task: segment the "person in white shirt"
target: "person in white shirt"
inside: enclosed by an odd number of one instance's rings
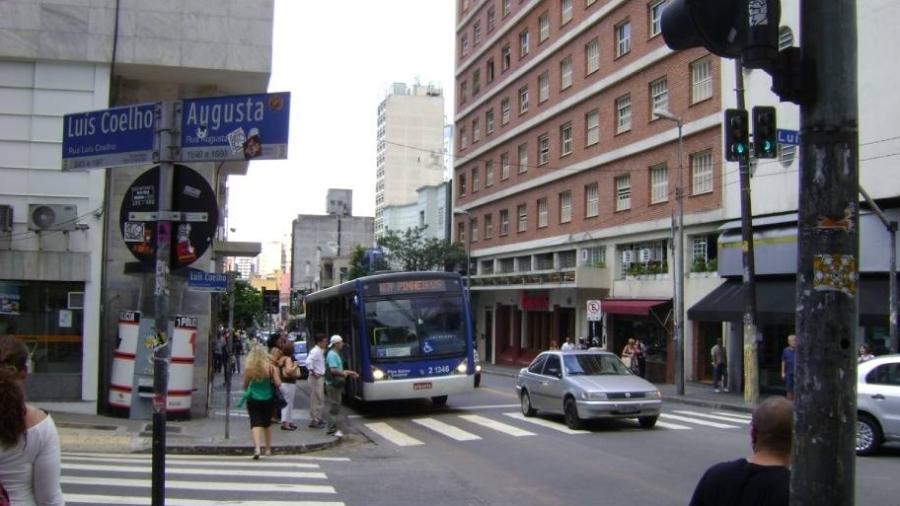
[[[561,348],[562,351],[572,350],[575,349],[574,345],[571,339],[572,338],[567,337]]]
[[[326,334],[315,334],[315,344],[310,351],[306,359],[306,366],[309,373],[308,379],[310,391],[310,428],[321,428],[325,426],[324,422],[321,417],[325,391],[324,385],[325,365],[324,351],[327,349],[328,341]]]

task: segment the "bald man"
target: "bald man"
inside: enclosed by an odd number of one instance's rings
[[[695,490],[689,506],[789,506],[790,463],[791,455],[793,413],[791,402],[782,397],[769,397],[753,411],[751,430],[752,455],[748,458],[716,464],[707,470]]]

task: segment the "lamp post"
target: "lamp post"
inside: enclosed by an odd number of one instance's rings
[[[466,239],[465,243],[466,249],[466,257],[467,261],[466,270],[466,285],[467,289],[471,290],[471,277],[470,279],[471,263],[470,253],[471,247],[471,239],[472,235],[471,226],[466,232]],[[468,211],[462,210],[454,210],[453,215],[463,215],[469,218],[470,223],[467,225],[471,225],[471,215]]]
[[[674,275],[675,321],[675,377],[677,395],[684,395],[685,388],[684,367],[684,321],[685,317],[684,308],[684,231],[683,220],[684,214],[683,195],[684,191],[683,184],[683,122],[681,118],[664,109],[656,109],[652,112],[657,117],[671,121],[676,124],[678,131],[678,180],[676,190],[677,217],[678,229],[675,235],[675,253],[674,257],[675,263]]]

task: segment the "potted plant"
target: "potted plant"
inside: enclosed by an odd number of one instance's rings
[[[709,273],[713,273],[717,274],[718,270],[717,259],[710,259],[706,264],[706,271]]]
[[[706,262],[704,258],[700,257],[696,257],[693,261],[691,266],[690,273],[691,278],[705,277],[705,274],[707,270]]]

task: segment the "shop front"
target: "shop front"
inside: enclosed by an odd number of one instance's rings
[[[673,312],[671,299],[603,299],[601,305],[607,334],[606,345],[607,350],[620,356],[629,339],[640,339],[647,350],[646,377],[649,381],[659,383],[671,383],[674,379],[674,349],[670,344],[673,333]]]

